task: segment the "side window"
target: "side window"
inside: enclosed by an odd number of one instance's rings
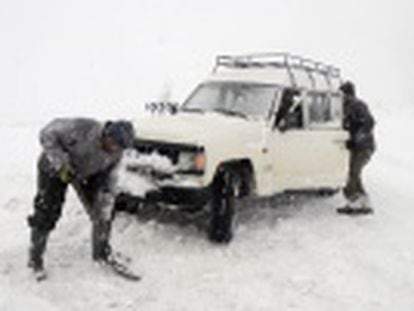
[[[291,108],[286,117],[286,124],[287,128],[292,129],[302,129],[303,127],[303,107],[302,105],[299,101],[296,105]]]
[[[304,127],[303,116],[303,105],[301,93],[298,89],[291,89],[289,88],[284,90],[282,96],[278,110],[276,115],[275,126],[284,131],[290,129],[300,129]]]
[[[342,96],[338,93],[334,93],[332,94],[331,95],[331,112],[334,122],[339,122],[337,123],[342,124],[343,103],[343,101]]]
[[[309,113],[309,117],[310,123],[325,123],[331,121],[331,106],[330,99],[327,94],[321,93],[311,93],[310,96]]]
[[[326,128],[341,128],[341,120],[342,110],[341,99],[340,95],[335,93],[321,92],[309,92],[308,95],[308,114],[309,126],[311,129]]]

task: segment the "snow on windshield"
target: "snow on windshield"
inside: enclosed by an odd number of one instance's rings
[[[200,85],[190,97],[183,105],[184,110],[219,111],[226,111],[254,118],[265,118],[269,116],[270,110],[277,91],[277,87],[272,85],[251,84],[243,83],[229,83],[209,83]]]

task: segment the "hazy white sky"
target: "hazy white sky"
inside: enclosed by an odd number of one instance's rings
[[[270,51],[288,51],[332,63],[342,68],[344,76],[356,80],[363,98],[375,106],[408,107],[414,92],[410,82],[414,80],[414,2],[410,0],[381,1],[367,0],[330,1],[326,0],[288,0],[224,1],[156,0],[114,1],[94,0],[86,1],[28,0],[0,1],[0,111],[2,119],[27,119],[66,114],[127,113],[136,105],[145,101],[159,98],[169,87],[173,88],[172,98],[181,100],[191,88],[211,70],[215,55],[222,53],[236,53]]]

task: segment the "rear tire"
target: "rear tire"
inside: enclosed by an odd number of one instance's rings
[[[317,190],[317,195],[323,197],[330,197],[336,195],[339,191],[339,189],[337,188],[322,188]]]

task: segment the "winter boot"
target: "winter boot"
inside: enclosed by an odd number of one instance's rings
[[[93,260],[98,261],[107,261],[108,257],[111,253],[111,248],[109,244],[109,240],[110,228],[111,226],[109,222],[100,222],[93,224],[92,235],[92,254]]]
[[[111,252],[111,248],[108,242],[106,241],[100,241],[94,240],[92,244],[92,254],[93,260],[98,261],[107,261]]]
[[[337,211],[339,214],[354,215],[364,215],[373,214],[373,210],[370,206],[369,197],[366,195],[361,195],[351,202],[351,200],[347,200],[346,206],[338,208]]]
[[[43,256],[46,249],[47,241],[49,232],[40,230],[36,228],[31,228],[31,244],[29,250],[29,258],[28,267],[32,269],[36,276],[36,280],[41,280],[46,277],[44,269]]]

